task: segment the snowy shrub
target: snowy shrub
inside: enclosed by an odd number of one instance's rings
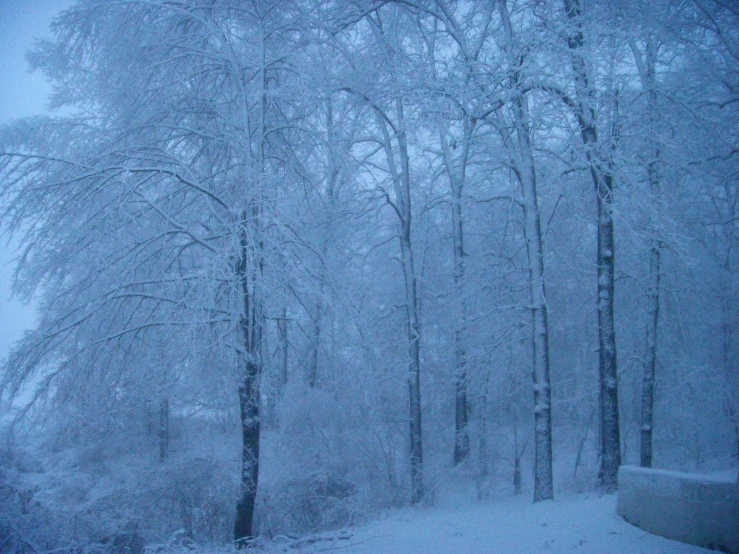
[[[33,500],[33,489],[19,489],[16,484],[11,483],[6,471],[0,468],[0,552],[5,552],[9,554],[23,554],[36,552],[32,545],[43,536],[37,536],[42,530],[42,513],[37,502]]]
[[[27,458],[9,449],[1,449],[0,454],[0,552],[11,554],[35,553],[40,549],[52,548],[54,537],[59,535],[61,530],[56,515],[39,501],[40,487],[34,482],[39,468],[28,462]]]
[[[159,529],[151,529],[152,535],[161,540],[163,534],[168,534],[181,529],[185,536],[199,543],[213,543],[229,536],[232,528],[235,484],[229,466],[217,460],[193,459],[184,457],[149,472],[140,486],[142,491],[142,508],[146,510],[150,521],[158,522]]]
[[[301,479],[294,479],[285,482],[267,492],[263,501],[263,518],[260,526],[263,533],[268,536],[289,533],[309,533],[342,527],[353,524],[357,518],[357,487],[353,482],[333,474],[318,473]]]

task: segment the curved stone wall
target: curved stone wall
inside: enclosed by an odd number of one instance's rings
[[[630,523],[653,534],[711,549],[739,554],[739,483],[736,472],[730,477],[718,477],[628,466],[622,466],[619,470],[618,497],[617,513]]]

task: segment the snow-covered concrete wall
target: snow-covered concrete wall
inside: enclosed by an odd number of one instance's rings
[[[648,532],[668,538],[708,548],[739,554],[739,482],[735,471],[731,477],[718,477],[628,466],[623,466],[619,468],[617,512],[628,522]]]

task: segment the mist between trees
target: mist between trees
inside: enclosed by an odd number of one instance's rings
[[[731,1],[374,1],[81,0],[54,20],[54,41],[39,43],[28,60],[54,82],[53,106],[70,115],[17,120],[0,131],[1,219],[5,233],[20,243],[15,291],[39,307],[38,324],[17,343],[2,368],[3,453],[0,465],[0,548],[20,552],[165,542],[172,536],[208,544],[349,526],[387,507],[522,494],[544,501],[559,491],[614,490],[621,462],[678,469],[721,470],[739,457],[739,348],[735,334],[739,309],[739,10]]]

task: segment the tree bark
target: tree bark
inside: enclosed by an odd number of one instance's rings
[[[315,388],[317,383],[318,373],[318,362],[322,328],[321,325],[323,310],[323,295],[325,291],[324,283],[325,277],[325,263],[322,258],[319,276],[321,283],[319,286],[319,292],[315,309],[313,316],[313,337],[309,355],[308,380],[308,384],[310,388]],[[324,245],[323,254],[327,253],[326,243]]]
[[[264,219],[266,158],[265,149],[267,138],[266,112],[268,103],[267,88],[267,70],[265,36],[261,35],[260,51],[259,90],[256,104],[257,108],[254,127],[250,123],[250,110],[246,88],[241,91],[243,131],[248,134],[253,127],[253,151],[250,145],[243,149],[244,166],[251,169],[256,179],[251,181],[244,175],[242,179],[249,199],[237,222],[238,248],[234,280],[239,287],[241,315],[238,327],[237,354],[241,380],[238,390],[242,436],[242,461],[240,498],[237,503],[234,527],[234,540],[238,548],[244,548],[254,536],[254,516],[258,486],[260,454],[260,400],[259,381],[263,370],[262,339],[264,316],[261,293],[258,289],[264,270],[264,246],[263,223]]]
[[[258,485],[260,440],[260,411],[258,379],[261,373],[261,308],[255,297],[253,276],[249,274],[249,246],[247,241],[246,216],[242,220],[240,232],[240,256],[236,269],[243,304],[241,320],[239,325],[241,348],[238,354],[239,363],[242,373],[242,381],[239,387],[240,418],[242,433],[242,456],[241,489],[234,528],[234,538],[238,546],[244,546],[245,541],[253,537],[253,519]]]
[[[550,376],[548,310],[546,298],[540,218],[537,197],[533,159],[528,159],[521,173],[521,182],[523,193],[525,235],[529,264],[529,278],[532,320],[533,346],[534,413],[535,427],[535,470],[534,502],[553,498],[552,441],[551,386]],[[524,142],[528,142],[524,129],[518,129]]]
[[[401,243],[407,287],[407,304],[408,362],[409,366],[408,383],[409,389],[411,465],[412,504],[419,504],[424,498],[423,467],[422,426],[420,375],[420,325],[418,319],[417,295],[412,252],[410,245],[410,228],[401,235]]]
[[[330,98],[327,102],[327,142],[328,146],[326,180],[326,203],[328,210],[325,226],[325,232],[322,238],[321,253],[319,272],[319,289],[315,312],[313,317],[314,329],[313,343],[311,347],[309,365],[309,377],[308,381],[310,388],[314,388],[317,382],[318,372],[319,351],[321,347],[322,333],[322,321],[325,310],[324,306],[326,291],[327,267],[326,262],[329,252],[329,242],[333,234],[333,220],[336,201],[336,188],[339,172],[332,149],[335,147],[336,134],[334,126],[333,107]]]
[[[159,456],[160,462],[165,461],[168,457],[169,433],[169,400],[165,398],[161,400],[159,414]]]
[[[659,320],[660,258],[659,245],[653,245],[650,251],[650,286],[648,294],[648,307],[646,337],[646,352],[642,396],[641,431],[640,466],[648,468],[652,467],[653,455],[652,451],[653,439],[653,412],[655,383],[658,318]]]
[[[468,307],[464,293],[465,268],[464,230],[462,208],[462,195],[466,174],[466,168],[471,142],[471,138],[476,122],[467,116],[463,123],[463,135],[461,141],[461,151],[456,164],[446,135],[447,131],[441,120],[437,122],[443,158],[450,183],[452,199],[453,258],[456,313],[455,338],[455,427],[454,462],[455,466],[469,458],[470,452],[470,439],[468,425],[467,352],[466,345]]]
[[[277,321],[279,350],[280,354],[279,359],[279,378],[282,391],[288,382],[289,343],[288,330],[287,308],[283,306],[281,314]]]
[[[512,102],[512,109],[517,145],[500,125],[501,133],[522,191],[524,219],[524,235],[527,249],[532,325],[534,413],[535,436],[534,503],[553,498],[552,439],[551,392],[549,346],[548,308],[546,298],[543,248],[537,192],[536,172],[530,136],[526,99],[524,95],[518,94]],[[513,40],[513,32],[505,0],[497,0],[507,38],[513,85],[517,89],[519,76],[513,69],[517,64],[510,53]]]
[[[403,215],[400,236],[406,291],[407,323],[409,363],[409,372],[408,379],[409,389],[411,461],[412,504],[419,504],[424,498],[423,467],[422,426],[420,372],[420,332],[419,309],[417,295],[417,283],[415,274],[413,250],[411,240],[411,219],[410,174],[402,100],[396,100],[399,130],[398,139],[401,163],[400,190],[403,199],[402,208]]]
[[[242,455],[241,492],[237,507],[236,521],[234,527],[234,537],[236,542],[247,540],[253,537],[253,521],[258,483],[259,467],[259,438],[260,432],[258,390],[256,382],[260,367],[251,361],[244,362],[246,374],[239,389],[240,411],[240,418],[242,430]]]
[[[455,362],[456,366],[455,379],[455,435],[454,464],[457,465],[469,458],[470,451],[470,440],[468,426],[467,362],[467,354],[465,345],[466,335],[466,317],[467,307],[463,290],[465,272],[464,261],[463,223],[461,205],[462,183],[458,183],[453,189],[452,213],[454,242],[454,277],[457,300],[458,319],[455,331]]]
[[[615,277],[613,223],[612,214],[612,177],[606,174],[603,178],[597,178],[598,186],[598,310],[599,340],[599,368],[601,403],[602,448],[601,466],[599,473],[601,486],[607,493],[617,490],[617,473],[621,462],[618,393],[618,381],[614,313],[614,285]],[[593,170],[594,180],[597,172]]]
[[[735,442],[735,456],[739,461],[739,417],[736,398],[737,392],[737,371],[732,359],[733,334],[732,317],[735,308],[732,291],[732,266],[731,262],[732,252],[731,241],[729,246],[724,263],[722,267],[721,284],[722,342],[722,363],[725,377],[728,385],[725,394],[726,411],[734,430]],[[736,221],[735,203],[729,206],[728,221]],[[728,236],[728,241],[732,240],[731,234],[724,231]]]
[[[642,467],[652,467],[653,459],[653,422],[655,381],[657,358],[657,340],[660,300],[660,240],[652,236],[651,243],[646,336],[646,350],[642,396],[640,463]],[[648,104],[648,130],[652,154],[647,170],[651,196],[658,199],[660,192],[660,183],[657,165],[660,157],[660,150],[656,140],[655,120],[657,107],[656,88],[656,49],[651,36],[646,45],[646,63],[641,71],[642,87],[647,92]],[[652,206],[653,214],[656,208]]]
[[[415,274],[411,227],[412,215],[410,189],[410,167],[407,144],[406,127],[402,99],[396,99],[395,104],[397,117],[396,138],[398,145],[398,154],[401,166],[399,172],[395,162],[390,134],[387,128],[387,116],[375,107],[383,137],[384,147],[391,177],[395,191],[395,204],[393,205],[399,220],[399,231],[398,235],[401,248],[401,257],[405,286],[408,347],[408,372],[407,376],[409,392],[410,454],[411,478],[411,500],[414,505],[420,503],[424,497],[421,396],[420,375],[420,333],[419,310],[417,295],[417,283]]]
[[[585,60],[581,52],[584,42],[581,20],[580,0],[564,0],[566,14],[574,29],[568,36],[568,45],[572,54],[572,64],[574,72],[576,96],[576,114],[597,197],[597,303],[599,346],[599,372],[601,407],[601,466],[599,470],[599,484],[606,493],[617,490],[617,472],[621,462],[618,393],[617,359],[614,314],[615,266],[613,209],[613,177],[597,150],[599,145],[595,111],[592,105],[593,91],[590,86]]]

